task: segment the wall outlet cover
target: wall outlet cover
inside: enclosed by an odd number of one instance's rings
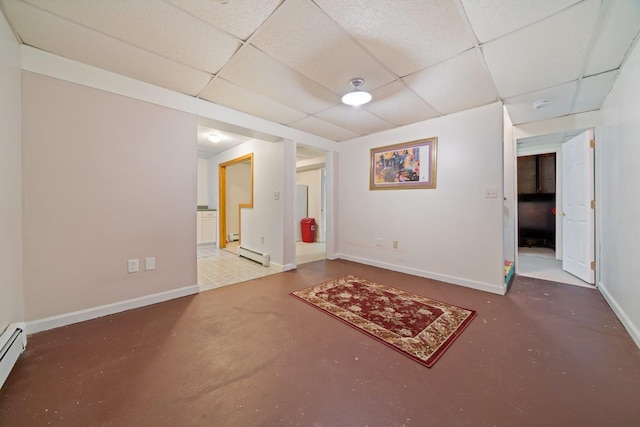
[[[128,273],[135,273],[139,271],[139,260],[137,259],[131,259],[127,261],[127,269]]]

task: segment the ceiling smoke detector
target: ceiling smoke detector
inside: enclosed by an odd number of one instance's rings
[[[367,103],[372,100],[372,96],[370,93],[363,91],[359,89],[364,83],[364,78],[354,78],[349,81],[354,90],[346,94],[342,98],[342,103],[353,106],[359,106]]]

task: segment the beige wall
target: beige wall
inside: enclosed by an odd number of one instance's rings
[[[10,323],[24,320],[24,311],[22,281],[22,206],[21,185],[21,132],[20,51],[19,46],[2,14],[0,12],[0,95],[0,156],[0,334]]]
[[[636,45],[601,110],[606,121],[603,126],[596,128],[596,219],[596,229],[600,230],[600,239],[598,243],[596,272],[599,288],[640,348],[640,286],[637,281],[640,276],[640,265],[638,261],[638,243],[640,235],[640,192],[637,187],[640,180],[640,169],[637,164],[640,156],[640,43]]]
[[[340,208],[339,246],[341,258],[497,293],[504,293],[502,224],[503,218],[503,108],[499,102],[489,105],[341,143],[339,200]],[[438,137],[436,189],[419,189],[376,191],[369,191],[370,149],[407,141],[413,141],[433,136]],[[495,189],[498,197],[485,198],[486,189]],[[398,241],[398,249],[393,249],[393,241]],[[376,239],[381,239],[381,246],[376,246]]]
[[[22,81],[23,98],[24,272],[25,318],[29,321],[158,293],[196,284],[196,231],[194,209],[196,202],[196,118],[192,115],[29,72],[23,72]],[[141,272],[127,275],[127,259],[141,259]],[[144,257],[156,257],[156,270],[144,272]]]

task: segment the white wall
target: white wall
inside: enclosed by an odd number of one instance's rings
[[[283,254],[284,236],[283,220],[284,144],[280,142],[272,143],[259,140],[252,140],[209,159],[209,171],[217,171],[219,164],[235,159],[250,153],[254,153],[254,192],[253,209],[243,209],[242,226],[242,246],[261,252],[269,253],[274,264],[283,265]],[[218,173],[209,173],[209,183],[210,195],[213,200],[218,200]],[[278,201],[275,196],[276,191],[278,195]]]
[[[0,95],[0,156],[0,335],[10,323],[24,321],[22,233],[21,124],[21,94],[20,47],[1,12],[0,15]]]
[[[202,206],[208,205],[208,163],[207,159],[199,158],[197,160],[197,205]]]
[[[638,261],[640,238],[640,57],[640,44],[637,44],[633,53],[626,63],[602,109],[604,125],[596,129],[596,191],[598,227],[600,231],[600,247],[596,249],[599,259],[596,272],[598,273],[598,286],[638,345],[640,347],[640,265]]]
[[[342,143],[340,158],[339,254],[343,258],[498,293],[504,293],[503,258],[503,110],[500,103],[490,105],[378,134]],[[424,138],[438,136],[437,171],[437,188],[433,190],[401,190],[369,191],[370,148]],[[498,198],[485,198],[486,188],[498,189]],[[383,248],[375,247],[375,238],[383,238]],[[398,250],[391,247],[394,240],[399,242]]]
[[[189,287],[197,290],[196,259],[196,216],[194,210],[196,203],[196,116],[30,72],[22,72],[23,97],[24,283],[26,320],[35,320]],[[127,274],[127,260],[137,258],[143,261],[145,257],[156,257],[156,270],[144,272],[144,264],[139,273]]]

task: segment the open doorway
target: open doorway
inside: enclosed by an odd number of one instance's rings
[[[253,153],[219,164],[219,199],[220,221],[220,233],[219,237],[220,247],[237,255],[242,240],[242,209],[253,209]]]
[[[595,237],[594,232],[594,195],[593,130],[582,130],[573,132],[519,139],[517,143],[517,187],[518,193],[517,214],[517,274],[558,282],[591,287],[594,282]]]
[[[298,144],[296,151],[296,190],[295,203],[296,239],[296,265],[319,260],[326,259],[326,171],[325,167],[326,157],[325,152]],[[304,220],[305,224],[301,225]]]

